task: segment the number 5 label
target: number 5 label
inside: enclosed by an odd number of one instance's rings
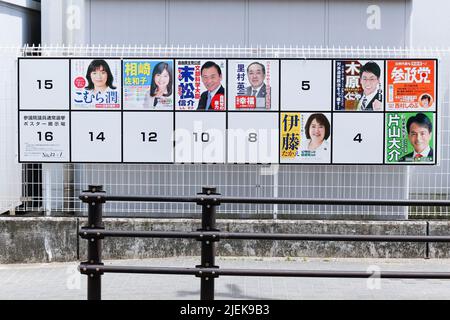
[[[330,72],[331,68],[331,60],[282,60],[281,67],[281,110],[302,111],[331,111],[331,98],[330,94],[332,85]]]

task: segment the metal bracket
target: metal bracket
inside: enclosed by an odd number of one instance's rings
[[[92,228],[88,226],[84,226],[79,230],[78,235],[83,239],[97,239],[95,240],[103,239],[105,238],[103,234],[99,232],[94,233],[90,232],[86,232],[86,230],[98,229],[102,229],[102,230],[106,229],[104,227],[100,227]]]
[[[220,237],[219,234],[214,233],[214,231],[220,231],[218,230],[208,230],[208,231],[201,229],[196,230],[203,233],[196,237],[197,242],[198,241],[205,241],[216,242],[220,241]]]
[[[221,203],[219,197],[217,197],[221,195],[212,196],[208,195],[200,194],[200,197],[196,202],[197,205],[215,206],[219,206]]]
[[[203,271],[205,270],[199,270],[195,275],[195,277],[199,278],[203,278],[206,280],[212,279],[214,278],[218,278],[219,276],[215,271],[211,270]],[[217,266],[209,266],[207,267],[199,265],[196,265],[196,268],[200,268],[202,269],[206,268],[211,269],[219,269],[219,267]]]
[[[80,194],[79,198],[82,202],[90,204],[94,204],[105,203],[106,201],[106,192],[94,192],[84,191]]]
[[[83,263],[82,261],[78,267],[78,271],[79,270],[81,274],[90,275],[88,276],[98,275],[102,275],[105,273],[99,268],[95,268],[95,269],[91,267],[93,264],[88,262],[89,261],[84,261]],[[105,264],[101,263],[95,263],[95,265],[99,265],[103,266]]]

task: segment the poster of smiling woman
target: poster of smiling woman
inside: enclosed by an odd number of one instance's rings
[[[87,109],[120,109],[121,103],[121,59],[75,59],[71,61],[71,105],[72,109],[86,110]]]
[[[281,113],[280,124],[280,163],[331,163],[331,113],[301,113]]]

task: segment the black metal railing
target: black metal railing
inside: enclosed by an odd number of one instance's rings
[[[131,273],[193,275],[200,278],[200,300],[214,300],[214,280],[220,276],[259,276],[282,277],[322,277],[345,278],[368,278],[374,276],[374,272],[347,271],[287,270],[235,269],[223,269],[215,265],[215,243],[223,239],[230,239],[320,241],[427,242],[450,242],[450,236],[412,236],[398,235],[394,236],[374,235],[346,235],[318,234],[244,233],[222,232],[216,228],[216,207],[223,203],[293,204],[352,205],[407,206],[450,206],[450,201],[444,200],[423,201],[419,200],[359,200],[264,198],[225,197],[219,194],[214,187],[203,187],[202,192],[195,196],[187,197],[155,196],[110,196],[104,191],[102,186],[90,185],[87,191],[83,191],[79,198],[88,205],[88,224],[79,230],[79,236],[88,240],[87,255],[87,261],[80,263],[79,269],[81,273],[88,276],[87,295],[88,300],[101,300],[101,276],[105,273]],[[102,219],[103,204],[108,201],[180,202],[193,202],[202,207],[201,228],[193,232],[161,231],[125,231],[105,230]],[[107,237],[179,238],[194,239],[201,242],[201,263],[194,268],[162,267],[110,266],[105,266],[102,262],[102,240]],[[381,278],[430,279],[450,279],[450,272],[377,272],[376,276]]]

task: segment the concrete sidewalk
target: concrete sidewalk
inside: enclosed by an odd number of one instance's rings
[[[405,299],[450,299],[450,280],[406,279],[392,279],[310,278],[253,277],[220,276],[215,283],[215,299],[239,300],[252,299],[314,300],[355,299],[373,300],[382,299],[390,300]],[[86,300],[86,276],[80,275],[77,269],[78,262],[71,263],[25,264],[0,264],[0,299],[5,300],[15,299],[36,300]],[[331,259],[315,258],[269,258],[217,257],[216,264],[223,268],[310,270],[374,271],[423,271],[450,272],[450,259],[373,259],[335,258]],[[113,274],[109,273],[102,276],[102,299],[109,300],[122,299],[143,300],[199,300],[200,279],[189,275],[177,275]],[[106,261],[104,265],[122,265],[178,267],[193,267],[201,262],[199,257],[178,257],[174,258]]]

